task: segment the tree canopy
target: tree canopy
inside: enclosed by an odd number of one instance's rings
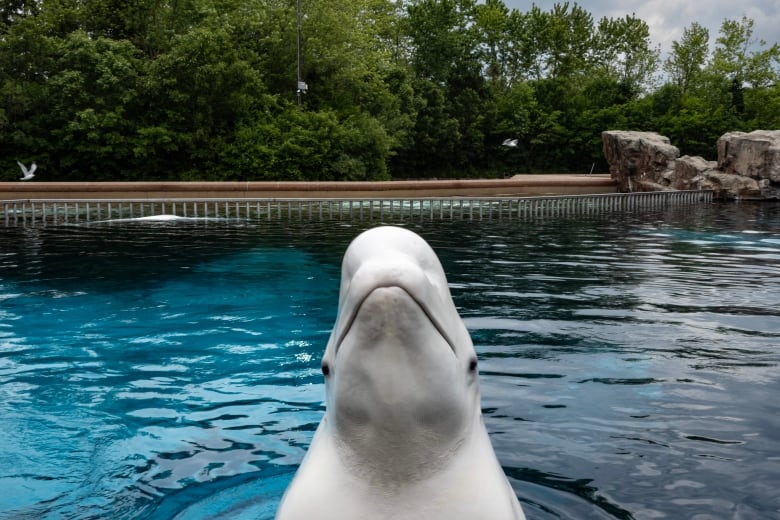
[[[498,0],[301,0],[301,73],[309,88],[297,104],[297,0],[0,0],[0,181],[19,178],[16,161],[37,162],[39,180],[377,180],[395,178],[494,176],[525,172],[580,172],[604,170],[600,133],[608,129],[654,130],[668,136],[686,153],[713,158],[717,137],[726,131],[780,128],[780,46],[754,39],[752,19],[725,19],[715,40],[698,22],[690,25],[664,58],[653,44],[647,23],[633,15],[595,20],[585,8],[570,2],[555,3],[548,11],[534,5],[527,11],[512,10]],[[518,138],[518,147],[502,147],[506,138]]]

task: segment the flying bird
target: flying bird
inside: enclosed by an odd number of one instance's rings
[[[516,148],[518,145],[518,139],[513,139],[507,138],[502,142],[502,146],[512,148]]]
[[[23,176],[20,180],[25,181],[32,179],[34,177],[34,173],[37,168],[37,166],[35,162],[32,163],[29,169],[23,164],[19,161],[17,163],[22,170]]]

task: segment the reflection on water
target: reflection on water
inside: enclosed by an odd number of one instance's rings
[[[335,315],[341,253],[363,224],[323,223],[259,224],[171,222],[0,228],[0,488],[0,518],[270,518],[324,411],[319,360]],[[727,205],[622,218],[521,222],[456,222],[408,223],[440,253],[456,303],[472,335],[479,355],[485,420],[498,455],[530,518],[780,518],[780,405],[775,398],[780,392],[780,207]]]

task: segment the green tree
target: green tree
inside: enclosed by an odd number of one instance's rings
[[[481,45],[481,51],[485,74],[490,81],[495,84],[507,84],[507,73],[508,51],[507,47],[508,39],[507,31],[510,11],[501,0],[486,0],[485,4],[478,4],[475,8],[475,19]]]
[[[485,159],[485,141],[495,113],[494,103],[484,75],[476,5],[473,0],[417,0],[409,5],[405,26],[414,53],[411,65],[416,77],[414,85],[416,93],[417,117],[411,140],[412,146],[397,152],[404,158],[395,162],[405,175],[448,175],[467,174]]]
[[[754,129],[780,129],[780,82],[771,86],[763,88],[753,88],[746,91],[744,97],[745,109],[743,117],[745,122],[743,127],[747,130]]]
[[[727,19],[722,22],[710,65],[712,72],[723,76],[740,87],[744,84],[754,87],[765,87],[778,82],[778,64],[780,64],[780,46],[776,43],[764,49],[767,44],[762,40],[754,40],[753,35],[754,20],[743,16],[740,21]]]
[[[134,127],[134,116],[138,100],[138,83],[141,66],[136,48],[127,41],[116,41],[100,37],[95,39],[89,37],[85,32],[75,31],[62,41],[55,70],[47,81],[48,99],[48,125],[44,131],[48,132],[51,149],[48,162],[51,174],[68,179],[108,180],[132,175],[134,169],[132,136]]]
[[[655,118],[655,130],[670,138],[673,143],[678,146],[683,154],[694,155],[700,155],[713,161],[716,157],[716,141],[724,133],[737,127],[738,123],[727,106],[713,104],[708,98],[691,95],[684,95],[673,109],[660,116]]]
[[[474,0],[415,0],[407,7],[408,15],[406,27],[413,49],[412,64],[418,77],[441,83],[447,83],[458,74],[481,74],[479,58],[477,32],[475,23],[476,7]]]
[[[217,145],[233,132],[240,121],[261,112],[273,102],[269,97],[254,61],[254,54],[243,46],[237,44],[232,25],[226,19],[217,26],[197,28],[175,38],[170,51],[160,56],[151,63],[146,91],[149,102],[141,130],[147,135],[164,137],[157,143],[163,147],[159,150],[153,146],[136,152],[163,171],[197,177],[199,172],[219,171]]]
[[[357,114],[343,121],[335,111],[328,109],[316,111],[304,110],[292,103],[287,104],[269,112],[264,117],[242,122],[230,140],[219,144],[220,164],[226,165],[228,176],[216,176],[221,179],[242,180],[249,178],[263,180],[387,180],[386,157],[389,151],[390,141],[383,128],[376,120],[365,114]]]
[[[685,94],[690,90],[701,86],[703,70],[709,54],[709,30],[694,21],[690,26],[684,29],[681,40],[673,42],[670,54],[664,63],[664,70],[668,73],[671,80],[678,88],[681,94]]]
[[[461,137],[459,130],[459,122],[451,112],[445,88],[427,79],[417,79],[413,85],[414,92],[415,120],[407,146],[399,150],[397,155],[392,161],[394,174],[401,177],[436,176],[449,176],[456,173],[453,157]]]
[[[576,4],[570,7],[568,1],[561,4],[556,3],[546,17],[539,15],[540,20],[544,20],[542,30],[542,48],[537,50],[543,57],[546,78],[571,78],[580,76],[587,71],[593,47],[592,41],[594,30],[592,16]],[[539,8],[533,6],[532,11]]]
[[[652,47],[648,24],[633,15],[616,19],[608,18],[602,18],[597,25],[597,35],[594,58],[598,65],[597,69],[613,78],[623,86],[629,97],[634,97],[644,92],[650,91],[654,86],[654,77],[658,66],[660,51],[657,47]]]
[[[479,175],[518,171],[585,171],[601,157],[600,132],[606,128],[659,130],[689,153],[710,154],[714,140],[725,130],[778,127],[778,45],[753,40],[753,20],[725,21],[708,61],[708,33],[696,22],[687,28],[663,65],[669,81],[657,89],[654,82],[660,54],[650,43],[648,25],[634,15],[595,22],[589,12],[573,2],[560,2],[545,10],[533,4],[526,12],[508,8],[502,0],[303,0],[302,73],[310,88],[301,105],[296,104],[297,26],[295,0],[139,0],[7,0],[0,4],[0,159],[3,175],[15,175],[15,160],[38,160],[41,179],[355,179]],[[505,138],[517,138],[519,146],[510,150],[500,145]]]
[[[532,80],[581,77],[590,72],[597,42],[592,15],[576,4],[564,3],[554,3],[550,11],[545,11],[535,4],[525,13],[514,10],[509,14],[506,24],[507,54],[509,76],[515,80]]]
[[[39,6],[39,3],[29,0],[3,0],[0,4],[0,34],[7,32],[12,25],[24,18],[37,14]]]

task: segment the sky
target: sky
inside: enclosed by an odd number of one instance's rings
[[[662,58],[666,57],[673,41],[679,41],[685,28],[690,26],[692,22],[697,22],[709,30],[711,48],[718,36],[720,27],[724,19],[741,20],[743,15],[754,20],[753,38],[766,40],[769,45],[780,42],[780,0],[615,0],[570,0],[570,5],[575,3],[592,14],[595,25],[601,17],[618,18],[633,14],[648,24],[652,41],[661,46]],[[505,6],[527,12],[533,3],[545,10],[550,10],[555,3],[564,3],[565,0],[504,0]]]

